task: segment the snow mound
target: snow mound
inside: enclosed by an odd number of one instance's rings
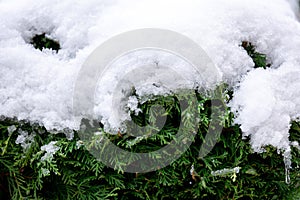
[[[204,0],[200,1],[160,0],[131,0],[73,1],[43,0],[39,1],[29,0],[1,0],[0,8],[0,115],[41,122],[49,129],[61,129],[65,128],[78,129],[80,121],[74,119],[72,113],[72,97],[77,74],[88,55],[100,44],[113,36],[130,30],[142,28],[157,28],[173,30],[190,38],[199,44],[207,53],[220,71],[224,82],[228,83],[235,90],[234,97],[230,105],[236,113],[236,123],[240,124],[245,136],[251,136],[252,145],[256,151],[260,151],[263,146],[271,144],[281,149],[289,149],[288,131],[290,121],[298,119],[300,111],[300,94],[299,90],[300,70],[300,25],[297,19],[299,12],[296,0],[243,0],[222,0],[218,1]],[[249,41],[257,46],[257,51],[266,54],[271,64],[271,68],[267,70],[253,69],[254,63],[240,45],[242,41]],[[60,43],[61,48],[58,53],[46,49],[39,51],[29,44],[32,36],[46,32],[48,37],[55,39]],[[110,110],[105,108],[105,101],[98,110],[99,115],[106,116],[110,115]],[[108,116],[104,125],[109,127],[111,123]],[[126,68],[131,64],[130,60],[122,65]],[[155,89],[149,88],[148,93],[155,93]],[[157,57],[148,62],[157,62]],[[109,80],[105,86],[109,88]],[[183,63],[179,61],[173,65]],[[106,93],[108,98],[112,94]],[[189,73],[187,69],[184,73]]]

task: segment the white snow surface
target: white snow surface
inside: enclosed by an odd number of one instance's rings
[[[157,28],[173,30],[187,36],[196,42],[204,49],[220,71],[223,81],[229,84],[234,90],[234,99],[228,104],[236,114],[236,123],[240,123],[244,135],[251,137],[252,148],[256,151],[261,151],[262,147],[269,144],[284,150],[289,150],[288,130],[291,120],[297,120],[300,116],[300,25],[298,21],[299,8],[296,0],[188,0],[100,0],[75,1],[67,0],[62,1],[54,0],[0,0],[0,115],[41,122],[47,129],[79,128],[79,121],[74,119],[72,113],[72,97],[77,74],[90,53],[100,44],[115,35],[128,31],[141,28]],[[272,64],[270,69],[253,69],[254,63],[240,44],[245,40],[252,42],[258,51],[267,55],[268,61]],[[52,38],[59,41],[61,49],[58,53],[48,50],[38,51],[29,42],[31,37],[45,32]],[[115,128],[120,124],[110,120],[111,109],[108,102],[100,102],[104,109],[98,110],[106,126]],[[123,69],[132,64],[132,59],[127,62],[125,57]],[[159,56],[146,61],[154,63],[161,59]],[[108,80],[103,87],[108,89],[111,82]],[[155,93],[155,89],[149,88],[147,93]],[[189,74],[189,70],[182,67],[183,72]],[[143,58],[136,61],[143,65]],[[175,65],[184,66],[179,60]],[[171,62],[172,59],[167,59],[163,62]],[[108,100],[112,94],[107,92]]]

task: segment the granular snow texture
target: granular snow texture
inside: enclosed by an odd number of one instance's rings
[[[299,12],[297,1],[291,0],[218,0],[192,0],[188,1],[172,0],[102,0],[74,1],[42,0],[38,1],[30,0],[1,0],[0,8],[0,115],[41,122],[47,129],[79,128],[79,121],[74,119],[72,113],[72,96],[77,75],[82,65],[90,53],[99,45],[114,35],[135,29],[144,28],[158,28],[172,30],[187,36],[199,44],[206,52],[220,71],[223,82],[229,84],[234,90],[234,98],[229,104],[236,116],[236,123],[240,124],[244,135],[251,137],[252,148],[260,152],[262,147],[269,144],[285,150],[289,149],[288,131],[291,120],[298,120],[300,112],[300,25],[297,19]],[[271,67],[266,70],[253,68],[254,64],[244,49],[240,46],[242,41],[248,41],[254,44],[258,52],[266,54]],[[61,48],[57,53],[48,49],[41,51],[34,48],[29,42],[34,35],[45,33],[48,37],[59,41]],[[119,124],[110,120],[111,107],[104,102],[100,103],[101,107],[107,108],[98,111],[104,122],[106,127],[116,128]],[[123,62],[124,67],[132,64],[131,60]],[[161,58],[158,56],[149,61],[154,63]],[[149,89],[148,94],[155,93],[154,89]],[[107,82],[103,88],[108,88],[111,83]],[[178,61],[177,66],[184,63]],[[108,99],[111,94],[107,92]]]

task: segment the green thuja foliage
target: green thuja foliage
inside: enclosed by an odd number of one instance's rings
[[[38,49],[42,51],[44,48],[49,49],[55,50],[57,53],[60,48],[60,44],[56,41],[47,37],[45,33],[37,35],[36,35],[32,38],[30,43],[34,46],[34,48]]]
[[[260,53],[255,50],[255,46],[251,43],[247,41],[243,41],[241,46],[245,49],[247,53],[252,59],[255,65],[254,68],[262,68],[267,69],[265,68],[270,67],[270,64],[267,63],[267,59],[265,54]]]
[[[0,142],[1,153],[0,162],[0,186],[1,190],[0,195],[0,199],[69,199],[73,198],[78,199],[104,199],[114,195],[114,193],[118,188],[114,187],[110,189],[105,183],[109,180],[105,176],[100,174],[104,166],[98,162],[87,152],[83,149],[77,146],[76,139],[72,140],[66,139],[65,135],[59,133],[55,134],[49,133],[42,127],[22,121],[21,122],[10,119],[6,119],[1,122],[0,129],[1,133]],[[43,160],[42,157],[46,153],[40,147],[47,144],[51,141],[57,141],[56,145],[59,149],[53,158],[47,158]],[[15,143],[21,131],[26,131],[30,135],[34,135],[33,139],[27,147],[23,148]],[[12,132],[7,131],[12,127],[15,127]]]
[[[76,131],[73,139],[68,139],[64,133],[49,133],[41,126],[23,121],[18,121],[14,119],[2,119],[0,125],[0,199],[133,199],[292,199],[299,194],[299,183],[300,175],[298,171],[300,160],[299,150],[294,148],[292,152],[293,156],[293,168],[290,173],[291,179],[291,184],[285,184],[285,169],[282,156],[273,147],[266,147],[266,151],[260,154],[254,153],[247,139],[242,139],[242,134],[239,126],[232,124],[233,115],[227,110],[223,121],[224,128],[218,142],[209,154],[203,158],[199,158],[199,151],[205,137],[211,118],[211,99],[198,95],[197,99],[200,119],[198,132],[190,147],[175,161],[168,166],[149,173],[125,173],[116,166],[116,170],[108,167],[98,161],[90,154],[88,145],[83,145],[82,137],[81,139]],[[148,152],[166,145],[174,136],[173,129],[177,125],[171,126],[174,121],[171,120],[165,124],[166,128],[155,135],[143,138],[128,145],[134,138],[128,134],[109,136],[110,140],[120,147],[132,152]],[[145,111],[156,103],[162,104],[169,113],[169,118],[177,116],[180,111],[177,104],[171,96],[167,102],[158,99],[140,104],[139,107]],[[53,156],[45,157],[47,152],[42,150],[42,146],[50,144],[52,140],[57,142],[53,145],[59,148]],[[299,123],[292,122],[290,140],[299,141],[300,131]],[[16,144],[20,135],[24,135],[24,131],[27,132],[27,146]],[[100,137],[91,137],[90,147],[98,144]],[[224,169],[228,169],[228,173],[217,173]],[[239,171],[233,171],[235,167],[239,167]],[[100,126],[97,131],[104,132]],[[142,118],[147,118],[147,111]]]

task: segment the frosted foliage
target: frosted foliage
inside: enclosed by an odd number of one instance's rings
[[[42,173],[43,176],[47,176],[50,175],[50,171],[48,169],[44,168],[41,169]]]
[[[34,138],[35,134],[28,134],[28,132],[27,131],[19,130],[18,132],[19,134],[15,142],[16,144],[20,144],[21,146],[24,150],[28,149],[28,146],[29,148],[31,144],[34,140]]]
[[[138,115],[139,112],[141,112],[141,109],[138,108],[138,103],[139,103],[137,98],[134,96],[130,96],[128,101],[128,105],[127,105],[130,110],[134,111],[134,114],[137,115]]]
[[[15,125],[14,125],[7,127],[7,130],[10,136],[14,131],[18,130],[17,129]]]
[[[139,100],[143,103],[147,99],[152,97],[148,95],[163,95],[170,94],[170,91],[174,91],[181,88],[193,88],[194,82],[189,80],[198,80],[198,78],[193,75],[197,74],[188,62],[167,52],[156,50],[151,50],[147,49],[147,50],[129,52],[126,57],[122,57],[114,60],[111,66],[115,67],[106,73],[106,71],[102,74],[102,78],[98,83],[98,87],[96,88],[95,105],[94,113],[101,113],[101,122],[104,124],[108,124],[111,126],[105,128],[105,130],[112,133],[116,133],[120,130],[122,131],[126,129],[122,123],[126,120],[130,120],[130,115],[129,111],[134,111],[133,113],[138,114],[141,110],[137,108]],[[137,100],[137,97],[131,96],[132,85],[136,89],[135,93],[142,99]],[[122,111],[115,114],[116,105]],[[125,101],[118,101],[118,96],[122,97]],[[168,75],[172,72],[174,72],[171,77]],[[149,70],[145,70],[146,67]],[[144,67],[139,67],[139,65]],[[125,93],[121,91],[126,91]]]
[[[42,151],[45,151],[45,153],[42,157],[41,160],[50,160],[52,159],[54,154],[59,150],[59,147],[54,144],[58,143],[55,141],[51,141],[49,144],[45,145],[44,144],[41,148]]]
[[[114,35],[138,28],[161,28],[175,31],[187,36],[199,44],[207,53],[220,71],[223,81],[234,88],[234,97],[230,105],[237,116],[235,122],[240,124],[245,136],[250,136],[252,145],[256,151],[261,151],[261,147],[270,144],[282,149],[288,149],[289,145],[288,136],[289,122],[299,117],[300,107],[299,81],[300,77],[300,25],[297,19],[299,12],[296,0],[222,0],[218,1],[204,0],[200,1],[196,0],[187,1],[177,0],[130,0],[103,0],[75,1],[42,0],[38,1],[30,0],[1,0],[0,8],[0,115],[34,121],[38,120],[48,129],[79,129],[80,119],[74,119],[72,113],[72,96],[76,77],[83,63],[91,52],[99,45]],[[137,66],[147,63],[164,62],[169,65],[177,66],[182,74],[186,75],[192,83],[196,80],[193,74],[184,62],[161,55],[157,57],[155,53],[146,60],[141,52],[141,59],[134,60],[130,55],[120,58],[121,62],[111,66],[113,71],[117,74],[124,73],[124,69],[130,68],[133,62]],[[114,75],[106,78],[94,110],[96,115],[102,119],[106,128],[115,127],[122,123],[110,120],[112,92],[108,89],[113,82],[118,82],[118,76]],[[253,69],[254,63],[240,44],[244,40],[252,42],[256,46],[256,50],[267,55],[268,61],[272,64],[269,70]],[[46,33],[48,37],[59,41],[61,48],[58,53],[46,49],[39,51],[29,44],[30,38],[40,33]],[[154,87],[141,87],[138,91],[142,94],[156,94],[166,91],[159,91]],[[19,144],[24,144],[26,133],[21,133],[17,140]],[[136,107],[136,103],[133,99],[123,105],[132,108]],[[128,113],[121,116],[120,120],[125,120],[129,117]]]
[[[298,149],[299,150],[300,150],[300,146],[298,142],[297,141],[293,141],[291,144],[291,146],[292,146]]]
[[[240,172],[241,167],[234,167],[236,168],[229,169],[225,168],[220,170],[214,171],[213,171],[210,173],[214,176],[222,176],[230,174],[235,174]]]

